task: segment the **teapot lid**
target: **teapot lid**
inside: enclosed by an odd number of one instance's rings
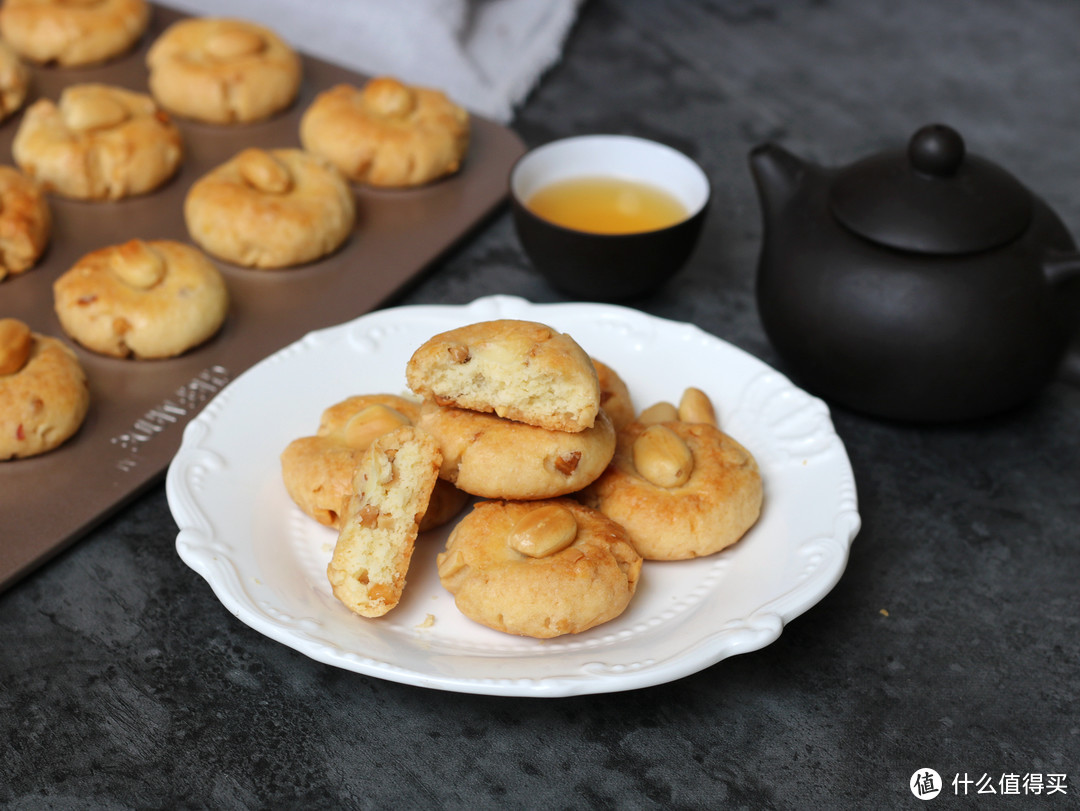
[[[1016,239],[1027,227],[1032,215],[1032,195],[1015,177],[991,162],[966,153],[964,141],[956,131],[944,125],[932,124],[919,129],[912,137],[906,150],[892,150],[865,158],[842,170],[830,192],[831,211],[845,226],[868,239],[898,249],[922,253],[955,254],[991,249]]]

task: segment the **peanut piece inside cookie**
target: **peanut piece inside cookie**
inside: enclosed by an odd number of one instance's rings
[[[14,374],[22,369],[28,359],[32,345],[32,336],[29,327],[22,321],[12,318],[2,318],[0,322],[0,375]]]
[[[634,466],[642,477],[658,487],[671,488],[683,485],[689,480],[694,464],[693,454],[683,439],[670,428],[661,424],[648,426],[634,442],[632,450]]]
[[[458,343],[454,343],[447,346],[447,352],[456,363],[467,363],[471,358],[470,352],[467,346]]]
[[[508,543],[515,551],[533,558],[542,558],[559,552],[571,545],[576,538],[578,527],[575,517],[569,510],[559,504],[548,504],[532,510],[518,521],[508,539]]]
[[[581,459],[581,451],[574,451],[555,457],[554,464],[555,469],[564,475],[569,476],[575,472]]]

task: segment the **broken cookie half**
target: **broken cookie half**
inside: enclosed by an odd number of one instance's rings
[[[353,489],[327,573],[334,595],[354,613],[367,617],[382,616],[396,606],[400,600],[419,527],[437,480],[442,455],[434,439],[422,430],[409,425],[376,438],[365,453],[356,471]]]

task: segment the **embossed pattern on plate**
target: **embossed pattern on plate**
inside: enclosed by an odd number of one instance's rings
[[[755,358],[692,325],[671,322],[615,305],[579,304],[535,305],[517,298],[494,295],[465,306],[416,306],[388,309],[312,334],[261,362],[232,382],[188,426],[166,479],[168,502],[180,529],[176,543],[180,558],[206,579],[223,605],[249,626],[323,663],[402,683],[479,694],[552,697],[633,689],[675,680],[735,654],[756,650],[776,640],[786,623],[818,602],[839,581],[860,522],[854,477],[825,405]],[[686,386],[697,385],[714,399],[722,426],[749,448],[762,466],[766,501],[760,521],[741,542],[717,555],[691,561],[645,564],[639,590],[623,616],[585,633],[546,640],[513,637],[479,626],[460,614],[438,580],[434,559],[445,543],[448,527],[420,537],[402,603],[385,617],[370,621],[353,615],[333,598],[324,573],[336,535],[303,515],[291,502],[281,482],[278,456],[289,440],[313,432],[323,408],[354,393],[405,392],[404,365],[416,347],[433,334],[459,325],[496,318],[519,318],[544,322],[572,335],[588,352],[619,371],[639,406],[678,397]]]

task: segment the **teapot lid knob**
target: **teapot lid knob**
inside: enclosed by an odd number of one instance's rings
[[[909,140],[907,149],[890,150],[867,157],[838,172],[829,192],[829,206],[834,216],[846,227],[873,242],[906,251],[943,255],[975,252],[994,248],[1017,239],[1027,228],[1032,215],[1032,195],[1017,179],[997,165],[968,152],[959,132],[943,124],[930,124],[919,129]]]
[[[913,168],[919,173],[935,177],[949,177],[955,175],[964,160],[966,148],[963,140],[957,131],[945,125],[937,124],[930,124],[919,129],[912,137],[908,146],[908,157]]]

